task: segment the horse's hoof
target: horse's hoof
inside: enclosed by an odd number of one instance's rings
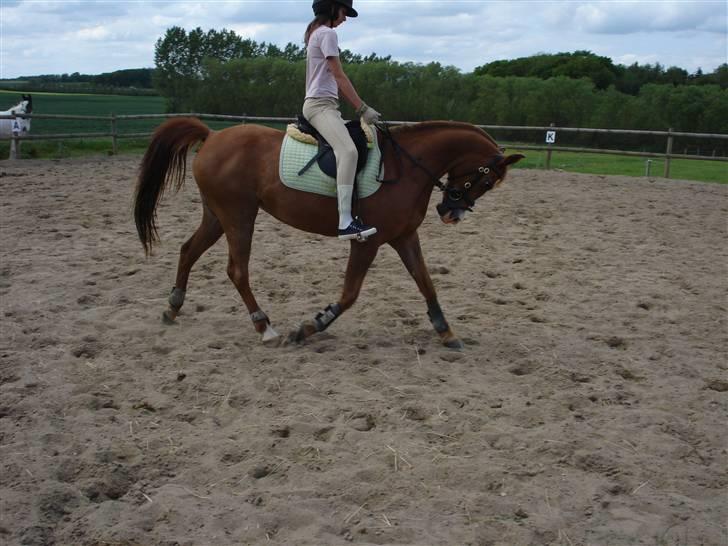
[[[305,338],[303,335],[301,328],[297,330],[291,331],[288,335],[285,340],[284,345],[298,344],[302,343]]]
[[[312,335],[317,332],[316,326],[313,322],[309,321],[304,321],[298,329],[290,332],[287,338],[286,343],[292,343],[301,344],[304,340]]]
[[[280,335],[268,324],[265,331],[263,333],[261,338],[264,345],[273,347],[279,345],[280,341]]]
[[[167,325],[172,325],[176,324],[175,319],[177,315],[177,312],[171,309],[170,309],[163,311],[162,319],[163,323]]]
[[[443,345],[448,348],[456,350],[463,350],[465,346],[461,340],[457,338],[453,338],[443,342]]]

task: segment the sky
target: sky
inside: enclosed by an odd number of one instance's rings
[[[588,50],[611,59],[618,64],[646,63],[681,67],[692,73],[699,68],[708,73],[728,60],[728,0],[636,1],[432,0],[353,0],[360,17],[349,20],[337,29],[341,48],[365,55],[373,52],[403,62],[427,63],[435,61],[469,72],[476,67],[496,60],[517,58],[536,54]],[[240,36],[283,46],[290,41],[302,45],[304,28],[312,17],[311,0],[148,1],[138,0],[93,1],[87,0],[0,0],[0,79],[43,74],[74,73],[95,74],[122,69],[154,67],[154,44],[171,26],[235,31]]]

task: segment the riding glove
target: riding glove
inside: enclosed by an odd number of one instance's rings
[[[359,108],[356,113],[367,125],[371,125],[380,121],[381,115],[380,113],[367,105],[367,104],[363,102]]]

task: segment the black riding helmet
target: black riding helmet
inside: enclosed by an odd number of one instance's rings
[[[315,15],[331,15],[332,11],[332,6],[338,5],[346,8],[346,17],[358,17],[358,12],[353,7],[353,0],[314,0],[312,7]]]

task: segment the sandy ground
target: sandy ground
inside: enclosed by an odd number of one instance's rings
[[[518,170],[457,227],[441,225],[433,209],[419,232],[447,318],[467,344],[462,353],[439,346],[416,287],[390,247],[381,250],[357,304],[327,331],[300,347],[264,348],[226,274],[226,245],[222,240],[194,268],[185,306],[176,326],[164,326],[160,319],[174,277],[179,247],[200,221],[195,183],[165,200],[160,212],[162,245],[146,260],[131,220],[131,198],[139,158],[102,158],[80,160],[0,162],[1,219],[0,312],[0,543],[33,545],[392,544],[503,545],[720,545],[728,543],[726,422],[728,415],[726,302],[728,185]],[[253,289],[278,330],[285,333],[338,297],[348,245],[298,232],[263,214],[258,219],[252,259]]]

